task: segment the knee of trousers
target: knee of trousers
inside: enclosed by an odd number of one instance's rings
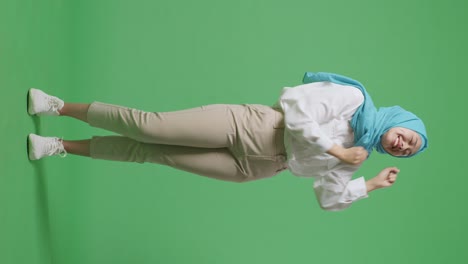
[[[166,164],[170,162],[159,150],[155,145],[143,143],[127,137],[117,136],[94,136],[91,141],[90,149],[91,157],[97,159],[142,163],[149,162],[153,163]]]

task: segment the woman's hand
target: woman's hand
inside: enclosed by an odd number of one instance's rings
[[[347,149],[335,144],[327,153],[332,155],[336,157],[342,161],[348,164],[354,165],[358,165],[365,161],[366,160],[368,156],[368,152],[362,147],[355,147],[347,148]]]
[[[398,174],[400,170],[398,168],[394,167],[389,167],[381,171],[378,175],[371,179],[366,182],[367,192],[369,192],[376,189],[381,188],[389,187],[393,185],[397,178],[397,174]]]

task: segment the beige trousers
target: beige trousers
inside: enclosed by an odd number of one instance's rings
[[[91,126],[100,128],[117,133],[123,136],[94,136],[91,141],[90,148],[91,158],[98,159],[143,163],[147,162],[161,164],[200,175],[227,181],[241,182],[259,179],[273,176],[286,169],[286,154],[283,137],[284,133],[284,118],[281,110],[262,105],[231,105],[219,104],[172,112],[147,112],[131,108],[97,102],[93,102],[90,106],[87,114],[88,122]]]

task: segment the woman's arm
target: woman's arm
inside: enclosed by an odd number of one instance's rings
[[[354,170],[346,169],[331,170],[327,175],[315,179],[314,184],[314,189],[317,200],[321,208],[328,211],[338,211],[343,210],[351,206],[356,201],[367,197],[366,183],[364,177],[359,177],[355,179],[347,179],[352,177]]]
[[[365,161],[368,156],[368,152],[362,147],[358,147],[344,148],[343,147],[336,144],[334,144],[331,149],[328,150],[327,153],[334,156],[340,160],[348,164],[354,165],[358,165]]]
[[[328,174],[318,178],[314,182],[314,189],[316,196],[321,208],[328,211],[338,211],[346,209],[353,203],[358,200],[368,197],[368,193],[376,189],[392,186],[396,179],[399,169],[395,167],[386,168],[373,178],[369,180],[365,181],[364,177],[348,180],[347,179],[351,178],[355,170],[348,167],[348,169],[343,168],[330,171]]]

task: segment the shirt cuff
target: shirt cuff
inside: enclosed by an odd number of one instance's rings
[[[355,179],[348,182],[347,188],[349,192],[349,199],[353,201],[354,201],[368,197],[366,183],[364,177],[360,177]]]

